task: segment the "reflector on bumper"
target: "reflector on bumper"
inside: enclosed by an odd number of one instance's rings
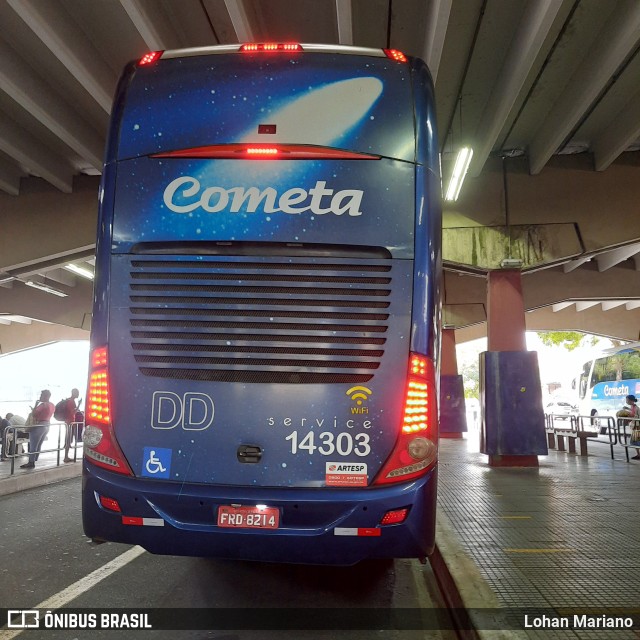
[[[151,518],[135,517],[123,516],[122,519],[122,525],[145,526],[164,526],[164,520],[160,518]]]
[[[336,527],[334,530],[334,535],[348,536],[369,537],[376,537],[381,536],[381,528],[340,528]]]

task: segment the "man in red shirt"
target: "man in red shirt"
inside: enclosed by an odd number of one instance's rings
[[[35,466],[35,461],[38,459],[42,444],[49,431],[51,417],[53,416],[55,409],[54,405],[50,402],[51,392],[48,390],[43,390],[32,411],[33,422],[33,426],[27,428],[29,435],[29,462],[20,466],[20,468],[27,469],[33,469]]]

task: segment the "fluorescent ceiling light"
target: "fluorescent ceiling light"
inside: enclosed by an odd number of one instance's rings
[[[77,266],[76,264],[70,263],[65,266],[64,268],[76,274],[88,279],[93,280],[95,275],[90,270]]]
[[[448,201],[453,201],[457,200],[459,194],[473,155],[473,150],[469,147],[462,147],[458,153],[454,166],[450,182],[444,199]]]
[[[61,297],[67,297],[67,294],[54,288],[42,283],[33,281],[26,281],[25,284],[30,287]]]

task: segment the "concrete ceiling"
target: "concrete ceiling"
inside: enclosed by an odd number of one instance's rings
[[[90,321],[91,282],[65,268],[72,263],[91,271],[97,207],[97,189],[112,96],[123,65],[151,50],[269,40],[336,43],[395,48],[426,60],[434,76],[444,182],[448,179],[452,159],[462,144],[472,145],[474,157],[459,201],[445,204],[446,317],[452,326],[467,327],[484,322],[485,289],[484,273],[513,255],[523,261],[523,285],[531,328],[575,328],[637,340],[640,321],[640,132],[640,2],[633,0],[257,0],[0,0],[0,350],[5,352],[20,344],[7,330],[33,343],[34,323],[48,322],[86,333]],[[62,298],[32,286],[44,284],[68,296]],[[477,244],[489,249],[478,257]],[[627,284],[619,293],[615,283]]]

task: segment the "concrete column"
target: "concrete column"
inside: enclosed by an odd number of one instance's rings
[[[454,329],[444,329],[442,333],[440,385],[440,438],[462,438],[462,434],[467,431],[463,378],[458,374],[455,333]]]
[[[525,311],[522,293],[521,274],[519,270],[501,270],[489,272],[487,293],[488,351],[482,354],[480,359],[481,403],[481,433],[480,444],[481,452],[489,455],[489,466],[507,466],[538,467],[538,455],[544,455],[548,453],[545,431],[537,353],[526,351],[526,334]]]

